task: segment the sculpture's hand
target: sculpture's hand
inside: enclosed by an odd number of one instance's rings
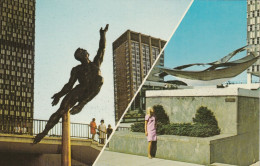
[[[107,32],[109,25],[110,24],[107,24],[104,30],[106,32]]]
[[[52,106],[56,105],[59,101],[60,98],[58,94],[57,93],[53,95],[52,98],[53,99]]]
[[[103,29],[101,26],[100,30],[100,34],[108,31],[109,24],[107,24],[104,30]]]

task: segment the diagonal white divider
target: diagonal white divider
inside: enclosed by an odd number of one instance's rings
[[[127,111],[133,102],[136,96],[139,92],[141,89],[143,85],[146,81],[149,75],[153,69],[161,55],[161,54],[164,50],[166,47],[168,43],[179,26],[186,14],[190,8],[194,1],[195,0],[191,0],[191,1],[187,7],[184,13],[176,26],[173,30],[172,33],[168,39],[167,42],[162,49],[159,55],[158,55],[151,68],[142,82],[142,83],[139,87],[132,99],[125,110],[112,132],[109,138],[106,142],[103,148],[100,152],[98,156],[93,164],[93,166],[95,166],[95,165],[105,149],[105,148],[107,145],[107,144],[113,136],[117,128],[120,124],[120,123],[122,120]]]

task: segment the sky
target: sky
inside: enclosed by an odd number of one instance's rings
[[[206,63],[218,60],[233,51],[247,44],[247,1],[215,1],[195,0],[171,39],[168,43],[165,49],[165,67],[169,67],[171,68],[186,64],[197,63]],[[246,82],[247,77],[245,71],[243,73],[230,80],[236,82]],[[238,58],[246,55],[246,50],[238,55]],[[176,79],[175,77],[167,76],[166,80],[172,79]]]
[[[101,119],[105,119],[105,124],[110,124],[114,127],[114,100],[113,77],[112,44],[118,37],[128,29],[165,40],[168,40],[172,34],[174,29],[190,4],[192,0],[164,0],[160,1],[154,0],[145,0],[141,1],[135,0],[128,1],[114,0],[112,2],[108,0],[92,1],[79,0],[75,1],[67,0],[46,0],[42,1],[37,1],[36,6],[35,68],[34,119],[47,119],[58,109],[60,102],[57,106],[51,107],[52,98],[55,93],[59,92],[64,85],[68,82],[71,69],[80,63],[74,59],[74,52],[79,47],[87,49],[90,54],[90,59],[93,59],[98,49],[99,35],[99,29],[109,23],[109,29],[107,33],[107,45],[104,60],[101,69],[102,75],[104,78],[104,83],[99,94],[93,100],[88,103],[80,113],[71,117],[71,122],[84,123],[88,123],[95,117],[98,125]]]

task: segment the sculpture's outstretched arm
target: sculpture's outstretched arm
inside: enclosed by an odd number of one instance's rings
[[[59,99],[70,91],[73,87],[73,86],[75,83],[77,79],[76,74],[76,68],[73,68],[71,72],[70,78],[67,84],[65,84],[63,88],[62,87],[61,91],[53,95],[52,100],[53,98],[52,106],[56,105],[59,101]]]
[[[103,59],[105,51],[106,40],[106,36],[105,36],[108,29],[109,24],[108,23],[103,31],[103,28],[100,29],[100,35],[99,48],[97,52],[97,54],[94,59],[93,61],[99,68],[100,66],[103,61]]]

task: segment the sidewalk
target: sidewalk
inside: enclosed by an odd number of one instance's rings
[[[133,155],[123,153],[113,152],[105,150],[100,157],[97,162],[94,166],[123,166],[121,165],[128,166],[202,166],[197,164],[192,164],[183,162],[179,162],[170,160],[159,159],[157,158],[149,159],[148,157]]]
[[[189,163],[174,161],[170,160],[160,159],[156,158],[150,159],[147,157],[134,155],[122,153],[107,151],[109,150],[105,150],[100,157],[97,162],[94,166],[123,166],[121,165],[128,166],[201,166],[203,165]],[[232,166],[227,164],[226,164],[214,163],[213,166]],[[258,160],[258,162],[250,166],[259,166],[260,162]]]

